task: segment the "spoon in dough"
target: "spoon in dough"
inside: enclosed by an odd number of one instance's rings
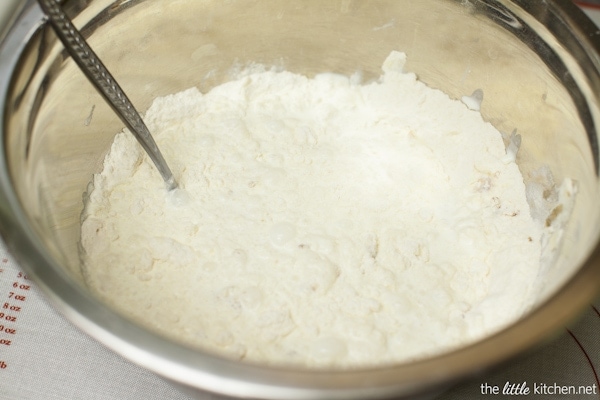
[[[96,89],[133,134],[154,163],[166,183],[168,190],[173,190],[179,186],[143,120],[114,78],[109,72],[61,8],[57,0],[38,0],[39,5],[48,18],[49,22],[70,55]]]

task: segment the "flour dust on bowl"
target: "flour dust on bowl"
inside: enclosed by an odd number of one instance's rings
[[[64,314],[82,329],[127,358],[189,388],[257,398],[374,398],[411,396],[439,391],[469,374],[489,368],[536,345],[574,318],[598,290],[600,271],[595,257],[598,240],[598,134],[600,79],[597,30],[574,5],[544,1],[306,1],[136,1],[93,1],[65,1],[61,4],[140,110],[181,187],[169,193],[147,157],[70,59],[33,2],[29,2],[2,42],[0,72],[3,76],[2,231],[9,248]]]

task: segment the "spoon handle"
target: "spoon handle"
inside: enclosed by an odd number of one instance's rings
[[[61,8],[57,0],[38,0],[39,5],[48,18],[48,20],[67,51],[86,76],[133,134],[154,163],[170,191],[178,186],[171,171],[143,120],[119,85]]]

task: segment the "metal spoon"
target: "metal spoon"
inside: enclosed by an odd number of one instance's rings
[[[67,51],[93,85],[134,135],[151,159],[162,176],[169,190],[175,189],[178,185],[172,173],[143,120],[119,85],[100,60],[61,8],[57,0],[38,0],[39,5],[48,18],[48,20]]]

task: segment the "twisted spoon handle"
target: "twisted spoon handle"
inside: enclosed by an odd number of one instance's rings
[[[57,35],[71,56],[90,81],[133,134],[154,163],[170,191],[178,186],[171,171],[143,120],[119,85],[70,20],[59,5],[58,0],[38,0],[39,4]]]

